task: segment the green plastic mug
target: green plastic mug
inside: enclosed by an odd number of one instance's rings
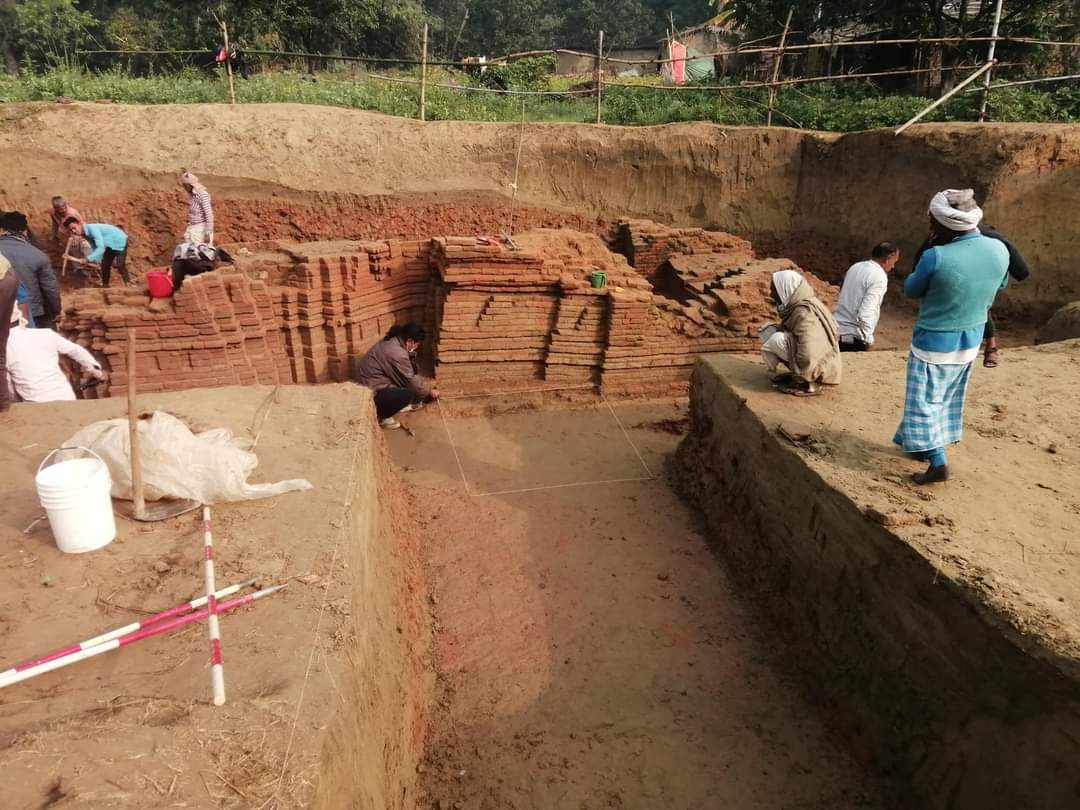
[[[597,271],[590,274],[590,280],[592,288],[601,289],[605,287],[607,282],[607,277],[605,272]]]

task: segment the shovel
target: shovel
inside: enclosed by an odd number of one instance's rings
[[[136,405],[136,335],[134,329],[128,328],[128,411],[130,456],[133,499],[130,505],[125,502],[117,503],[117,511],[124,517],[142,522],[156,522],[170,519],[199,508],[201,504],[197,501],[189,499],[175,499],[158,501],[148,506],[145,502],[139,445],[138,426],[138,413]]]

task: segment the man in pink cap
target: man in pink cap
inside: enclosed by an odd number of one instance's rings
[[[187,227],[184,236],[184,242],[196,244],[212,244],[214,235],[214,219],[211,198],[207,190],[193,173],[185,171],[180,178],[180,182],[188,194],[189,202]]]

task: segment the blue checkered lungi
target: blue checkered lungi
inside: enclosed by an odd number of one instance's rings
[[[939,365],[927,363],[909,354],[907,371],[904,413],[893,440],[907,452],[912,453],[940,448],[961,441],[963,429],[963,410],[972,363]]]

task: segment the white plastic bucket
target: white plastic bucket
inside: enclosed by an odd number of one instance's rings
[[[65,553],[83,553],[104,547],[116,538],[116,527],[111,498],[111,479],[106,465],[98,455],[89,449],[80,447],[55,449],[42,461],[35,478],[36,488],[40,502],[45,511],[58,548]],[[58,452],[81,451],[85,456],[49,463]]]

